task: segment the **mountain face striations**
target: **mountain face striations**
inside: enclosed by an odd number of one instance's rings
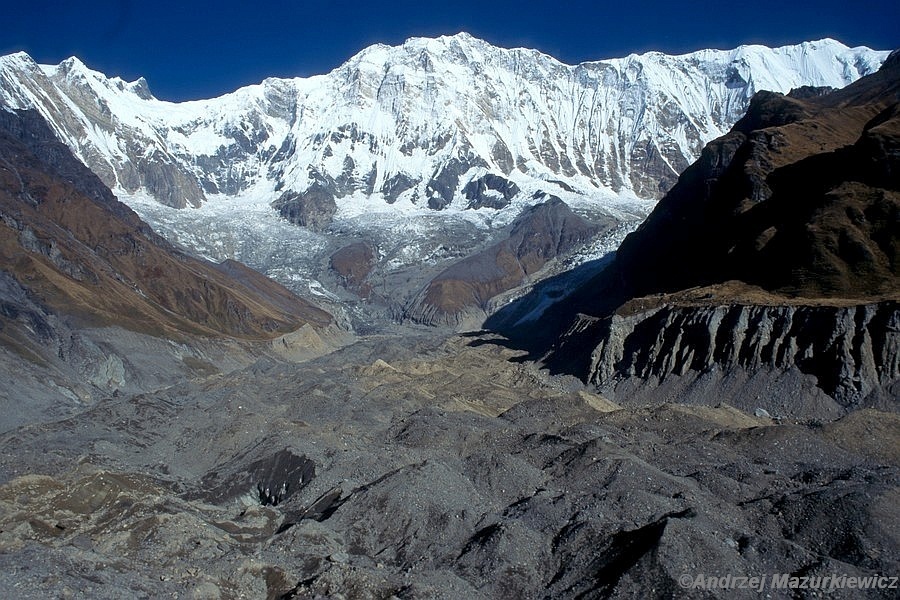
[[[584,193],[599,186],[614,192],[629,191],[642,198],[659,198],[708,141],[722,134],[742,115],[755,91],[785,92],[801,85],[841,87],[877,69],[886,54],[862,48],[850,49],[830,39],[775,49],[749,45],[730,51],[707,50],[676,57],[653,53],[569,66],[533,50],[497,48],[465,34],[435,39],[414,38],[399,47],[372,46],[330,73],[306,79],[270,79],[219,98],[177,104],[154,99],[143,79],[130,83],[92,71],[74,57],[56,66],[39,66],[23,53],[2,58],[0,96],[7,107],[36,109],[50,121],[59,135],[111,188],[132,193],[143,190],[164,204],[180,207],[200,204],[215,195],[235,196],[263,182],[300,200],[312,194],[317,204],[359,193],[390,203],[403,199],[439,211],[456,202],[473,206],[472,187],[495,192],[494,208],[509,202],[512,187],[504,179],[533,180],[560,179]]]

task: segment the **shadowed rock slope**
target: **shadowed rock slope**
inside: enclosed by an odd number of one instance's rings
[[[623,242],[611,266],[580,289],[548,322],[547,339],[553,338],[553,326],[569,328],[548,358],[553,368],[575,373],[601,387],[615,387],[632,376],[657,383],[666,393],[688,393],[685,382],[716,372],[742,379],[762,370],[792,374],[815,385],[844,407],[865,403],[895,406],[900,375],[900,329],[898,264],[900,241],[900,57],[895,52],[879,72],[839,91],[824,95],[759,93],[730,133],[709,144],[642,226]],[[760,383],[747,401],[756,402],[766,391]]]

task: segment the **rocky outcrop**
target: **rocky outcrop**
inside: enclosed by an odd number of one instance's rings
[[[410,176],[399,173],[387,179],[382,186],[382,192],[387,203],[393,204],[404,191],[414,188],[418,183]]]
[[[314,479],[316,474],[315,463],[303,455],[298,455],[286,448],[247,464],[240,464],[240,460],[235,460],[232,464],[220,465],[212,472],[203,477],[198,490],[194,495],[212,503],[225,504],[243,496],[251,495],[263,506],[271,505],[276,506],[300,491]]]
[[[282,217],[295,224],[315,230],[322,230],[330,223],[337,209],[333,193],[327,188],[319,184],[315,184],[301,193],[291,191],[283,193],[272,205]]]
[[[365,299],[372,291],[372,286],[367,280],[375,265],[377,258],[376,249],[370,244],[366,242],[355,242],[340,249],[331,255],[329,262],[330,269],[337,274],[342,285]]]
[[[174,208],[199,207],[206,198],[205,194],[195,176],[188,172],[173,159],[150,156],[145,156],[121,166],[119,177],[114,183],[130,193],[144,190],[163,204]]]
[[[560,198],[552,197],[541,204],[526,209],[514,223],[506,239],[450,266],[430,281],[415,298],[406,312],[405,318],[418,323],[459,325],[472,319],[483,319],[492,298],[521,284],[540,270],[550,261],[582,245],[605,228],[611,227],[614,222],[592,223],[576,214]]]
[[[616,314],[604,319],[582,319],[570,330],[573,337],[589,334],[597,341],[584,377],[593,384],[602,387],[630,377],[660,381],[672,376],[698,375],[718,368],[723,374],[739,369],[749,372],[764,370],[787,371],[794,369],[815,377],[822,390],[847,408],[863,404],[878,404],[896,397],[900,387],[900,302],[885,302],[850,306],[774,306],[752,305],[711,306],[665,306],[627,315]]]
[[[496,209],[501,209],[509,205],[510,201],[520,192],[519,188],[515,183],[497,175],[488,174],[480,178],[470,181],[462,190],[464,196],[469,200],[467,208],[477,209],[486,207]]]
[[[425,189],[428,207],[434,210],[443,210],[451,204],[456,196],[460,183],[461,178],[471,169],[477,167],[488,167],[487,163],[472,152],[471,148],[465,147],[459,155],[451,158],[439,167],[430,178]]]

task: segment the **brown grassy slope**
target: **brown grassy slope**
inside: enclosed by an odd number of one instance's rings
[[[345,287],[358,293],[361,297],[366,298],[371,294],[372,287],[367,279],[376,263],[377,259],[375,248],[369,243],[360,241],[342,247],[331,255],[329,263],[331,269],[338,275]]]
[[[5,112],[0,120],[0,268],[8,272],[44,304],[57,313],[69,315],[88,325],[117,325],[152,335],[175,335],[182,333],[260,338],[271,337],[308,323],[321,327],[331,322],[331,316],[293,295],[283,287],[245,268],[230,267],[241,274],[239,279],[229,275],[229,269],[189,257],[154,234],[132,211],[117,201],[90,171],[83,167],[53,135],[42,120],[34,114]]]
[[[877,73],[831,95],[802,100],[770,93],[758,93],[745,116],[729,134],[709,144],[640,228],[625,240],[618,252],[614,270],[602,277],[614,281],[624,299],[738,280],[770,292],[796,298],[843,298],[865,300],[900,296],[898,273],[900,220],[900,59],[896,55]]]

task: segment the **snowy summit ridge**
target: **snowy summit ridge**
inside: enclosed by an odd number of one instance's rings
[[[464,33],[434,39],[413,37],[398,47],[376,45],[365,49],[329,74],[302,79],[269,79],[215,99],[175,103],[154,99],[144,78],[130,83],[95,72],[73,57],[55,66],[38,66],[23,52],[0,58],[0,103],[11,108],[37,108],[62,138],[113,190],[130,193],[142,190],[170,207],[198,206],[214,195],[235,196],[264,182],[272,189],[301,195],[312,187],[327,204],[358,192],[372,197],[373,202],[405,201],[435,209],[480,202],[463,192],[468,184],[503,204],[502,181],[483,178],[489,173],[522,187],[522,182],[556,180],[548,186],[592,194],[599,189],[646,198],[659,198],[707,141],[721,135],[741,115],[754,92],[763,89],[784,92],[802,85],[841,87],[877,69],[888,53],[848,47],[830,39],[773,49],[748,45],[730,51],[706,50],[678,56],[651,53],[569,66],[535,50],[498,48]]]

